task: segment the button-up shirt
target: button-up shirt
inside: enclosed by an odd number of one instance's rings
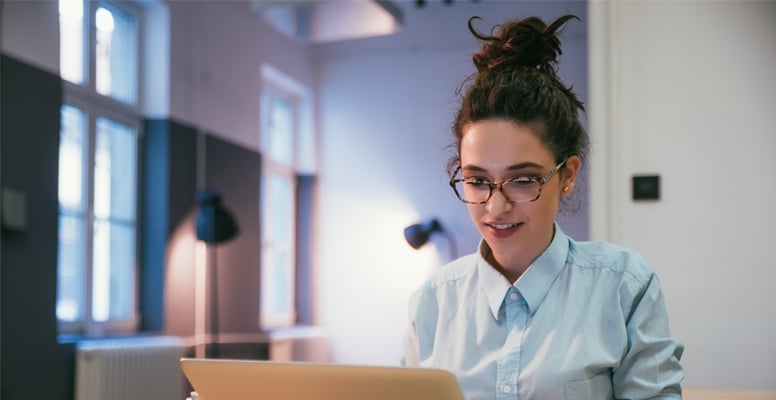
[[[482,241],[478,252],[461,258],[441,268],[410,299],[410,327],[405,343],[405,365],[446,369],[455,374],[466,399],[578,400],[635,399],[680,399],[683,370],[679,362],[683,349],[682,343],[670,336],[668,318],[660,283],[642,256],[632,250],[606,242],[577,242],[567,237],[556,224],[555,235],[550,245],[513,285],[483,258],[488,245]]]

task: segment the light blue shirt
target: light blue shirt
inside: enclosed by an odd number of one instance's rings
[[[668,318],[660,283],[644,259],[634,251],[605,242],[577,242],[565,235],[556,224],[556,232],[550,245],[513,285],[481,256],[488,244],[481,242],[479,252],[461,258],[441,268],[410,299],[410,327],[405,342],[405,365],[440,368],[456,374],[466,399],[572,400],[641,399],[680,399],[683,370],[679,362],[683,351],[683,344],[670,336]]]

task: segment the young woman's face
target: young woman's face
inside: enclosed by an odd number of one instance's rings
[[[489,201],[485,204],[466,204],[473,222],[491,249],[493,259],[508,277],[516,278],[547,248],[553,237],[553,225],[559,205],[560,197],[571,193],[579,164],[578,157],[571,157],[566,163],[566,170],[553,176],[542,186],[540,198],[531,202],[513,202],[506,198],[501,190],[495,188]],[[479,178],[495,183],[518,177],[545,177],[561,160],[555,160],[550,150],[541,143],[538,137],[530,128],[503,120],[486,120],[470,124],[464,129],[460,146],[461,175],[465,178]]]

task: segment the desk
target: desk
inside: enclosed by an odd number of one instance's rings
[[[188,357],[204,357],[215,358],[287,361],[329,362],[328,347],[328,338],[324,329],[317,326],[294,326],[286,328],[279,328],[262,332],[230,333],[220,333],[215,342],[211,336],[201,340],[192,337],[186,342],[190,350]]]

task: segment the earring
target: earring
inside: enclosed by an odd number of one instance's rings
[[[569,187],[567,185],[564,189],[564,192],[568,192],[569,191]]]

